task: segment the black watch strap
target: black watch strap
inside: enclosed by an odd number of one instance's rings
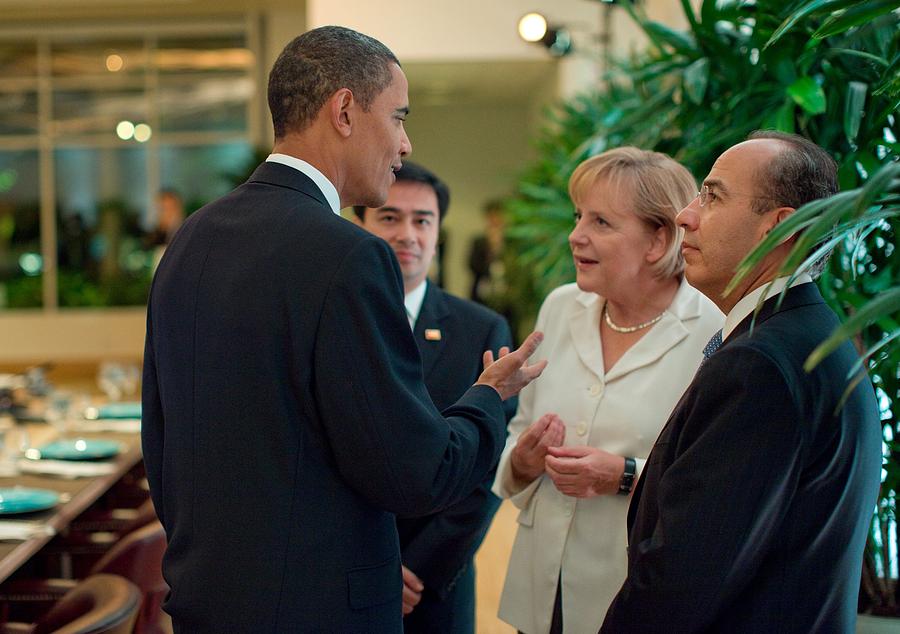
[[[625,457],[624,471],[620,481],[618,492],[619,495],[629,495],[633,488],[636,471],[636,460],[632,457]]]

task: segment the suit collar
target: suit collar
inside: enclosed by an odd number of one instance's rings
[[[601,312],[606,300],[593,293],[581,292],[575,297],[579,306],[572,312],[569,325],[571,337],[579,358],[596,376],[610,382],[639,368],[652,364],[689,335],[685,323],[700,316],[701,300],[698,292],[682,280],[673,300],[660,321],[656,324],[618,360],[608,373],[604,372],[604,366],[599,327]]]
[[[789,288],[781,300],[780,294],[766,300],[759,312],[756,316],[752,313],[742,320],[728,337],[723,340],[723,347],[740,336],[746,334],[752,335],[752,330],[759,326],[775,314],[794,309],[799,307],[817,304],[823,304],[824,300],[815,283],[809,282]]]
[[[723,340],[727,338],[740,322],[753,313],[758,305],[764,303],[764,301],[781,293],[790,281],[790,277],[780,277],[766,283],[752,291],[738,301],[726,317],[722,332]],[[791,287],[812,282],[811,276],[804,273],[791,283]]]
[[[449,333],[442,331],[442,323],[450,313],[444,295],[444,291],[428,281],[425,295],[414,330],[414,337],[419,347],[423,368],[423,374],[427,375],[434,365],[445,343],[445,338]],[[434,334],[426,339],[426,330],[432,332],[437,331],[440,337],[439,339],[434,339]]]
[[[323,194],[331,209],[336,215],[340,215],[340,211],[341,207],[339,194],[333,183],[317,168],[313,165],[297,157],[280,153],[271,153],[266,161],[282,164],[294,168],[310,178],[316,185]]]
[[[252,183],[257,182],[295,190],[312,198],[331,211],[331,207],[321,190],[309,177],[298,170],[279,163],[271,162],[264,162],[257,167],[247,182]]]

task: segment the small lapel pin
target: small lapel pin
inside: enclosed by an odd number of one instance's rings
[[[424,329],[424,335],[425,339],[429,341],[440,341],[442,337],[440,329]]]

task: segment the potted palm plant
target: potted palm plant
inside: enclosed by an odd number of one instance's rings
[[[612,69],[595,92],[575,97],[548,112],[548,127],[536,141],[540,157],[522,176],[517,194],[507,202],[510,287],[523,314],[533,316],[543,297],[554,287],[573,278],[573,270],[566,242],[573,211],[565,190],[568,176],[580,161],[607,148],[627,144],[665,152],[687,165],[698,178],[706,174],[717,155],[755,129],[768,128],[803,134],[829,150],[839,163],[840,195],[797,212],[785,232],[805,225],[804,239],[787,265],[791,271],[802,270],[809,264],[801,252],[812,244],[826,244],[836,250],[818,284],[845,324],[817,354],[825,354],[834,341],[853,336],[878,393],[885,439],[883,483],[865,556],[860,606],[863,611],[899,616],[897,494],[900,485],[900,302],[900,100],[900,0],[757,0],[753,2],[720,2],[704,0],[696,11],[689,0],[680,0],[690,28],[681,32],[651,20],[630,2],[621,4],[648,37],[648,49],[631,58],[612,61]],[[770,245],[766,242],[746,260],[749,267]],[[527,316],[519,331],[531,325]]]

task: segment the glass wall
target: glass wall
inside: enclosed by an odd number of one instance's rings
[[[128,25],[76,32],[60,29],[27,36],[0,31],[0,309],[140,305],[145,303],[152,273],[168,238],[184,216],[231,189],[245,175],[252,161],[257,84],[256,56],[246,22],[135,28]]]

